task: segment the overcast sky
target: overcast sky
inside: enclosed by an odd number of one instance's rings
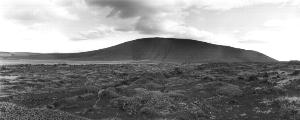
[[[279,60],[300,60],[300,19],[300,0],[0,0],[0,51],[19,52],[76,52],[94,50],[111,46],[130,40],[147,37],[166,37],[189,38],[221,45],[227,45],[235,47],[258,51]]]

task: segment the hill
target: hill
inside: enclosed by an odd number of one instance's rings
[[[75,60],[88,60],[111,61],[121,61],[125,60],[144,61],[167,62],[183,62],[187,63],[202,62],[275,62],[276,60],[258,52],[235,48],[227,46],[217,45],[199,41],[186,39],[166,38],[146,38],[142,39],[139,39],[123,43],[118,45],[103,49],[92,51],[78,53],[50,54],[30,54],[26,56],[13,56],[9,58],[35,59],[52,59]]]

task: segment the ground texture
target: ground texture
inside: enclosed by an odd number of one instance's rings
[[[68,65],[64,64],[56,65],[18,65],[0,66],[0,120],[55,120],[59,119],[66,120],[174,120],[254,120],[258,119],[263,120],[300,120],[300,64],[296,62],[289,62],[287,63],[225,63],[194,65],[188,64],[181,65],[177,64],[131,64],[109,65]]]

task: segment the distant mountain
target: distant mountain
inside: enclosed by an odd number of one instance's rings
[[[199,62],[276,62],[276,60],[265,55],[261,53],[254,51],[240,49],[227,46],[217,45],[199,41],[186,39],[164,38],[144,38],[123,43],[118,45],[103,49],[93,51],[77,53],[51,54],[27,54],[29,55],[7,57],[7,58],[30,59],[54,59],[77,60],[88,60],[111,61],[120,61],[125,60],[144,61],[169,62],[186,62],[190,63]]]
[[[0,59],[11,59],[24,57],[38,55],[42,55],[38,53],[21,52],[0,52]]]

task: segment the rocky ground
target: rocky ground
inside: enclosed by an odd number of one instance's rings
[[[300,64],[297,62],[287,62],[285,63],[223,63],[196,65],[187,64],[183,65],[175,64],[131,64],[109,65],[69,65],[65,64],[55,65],[16,65],[0,66],[0,120],[20,120],[39,119],[54,120],[58,119],[69,120],[83,120],[87,119],[96,120],[258,120],[300,120]]]

